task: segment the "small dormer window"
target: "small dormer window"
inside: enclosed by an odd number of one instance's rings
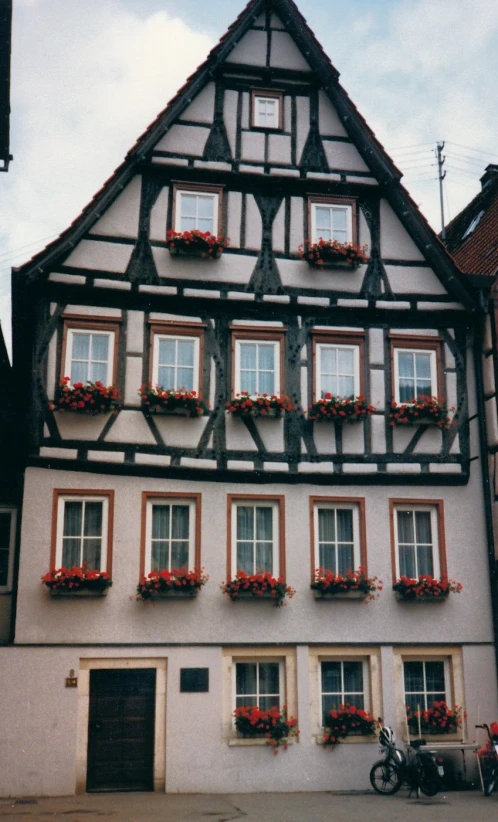
[[[473,219],[462,236],[462,240],[466,239],[469,236],[473,233],[486,211],[481,210]]]
[[[282,94],[278,92],[268,91],[253,91],[252,98],[252,126],[256,128],[273,129],[281,129],[283,125],[283,105]]]

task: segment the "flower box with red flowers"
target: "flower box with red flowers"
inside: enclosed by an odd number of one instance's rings
[[[238,571],[236,576],[232,579],[227,580],[222,583],[221,588],[222,592],[228,596],[234,602],[240,600],[247,599],[251,600],[270,599],[275,607],[281,607],[284,603],[285,597],[292,598],[296,591],[285,583],[281,577],[275,578],[268,572],[263,572],[251,575],[247,574],[242,571]]]
[[[445,701],[434,701],[431,707],[426,710],[418,710],[414,711],[408,706],[406,706],[406,721],[411,735],[441,734],[439,735],[459,733],[458,732],[462,726],[462,709],[458,706],[449,707]]]
[[[314,593],[315,599],[328,599],[332,600],[345,599],[359,599],[367,601],[378,597],[383,585],[382,581],[377,577],[368,578],[365,567],[361,566],[355,571],[348,571],[344,574],[336,573],[324,568],[318,568],[315,572],[315,580],[310,586]]]
[[[241,392],[226,404],[227,413],[237,417],[247,418],[251,417],[256,418],[280,418],[287,412],[297,410],[288,397],[266,394],[249,394],[249,392]]]
[[[339,709],[334,709],[329,712],[329,717],[321,740],[323,745],[333,747],[343,739],[350,735],[357,736],[374,737],[378,723],[371,715],[362,709],[348,703],[339,705]]]
[[[119,390],[111,386],[106,387],[100,381],[83,383],[79,382],[70,385],[70,377],[64,377],[57,388],[54,400],[49,406],[51,411],[64,412],[72,412],[89,415],[105,414],[119,406]]]
[[[288,717],[286,706],[281,707],[274,707],[267,710],[262,710],[257,706],[240,706],[234,710],[234,723],[238,735],[244,739],[264,738],[268,746],[273,747],[274,753],[278,753],[278,748],[282,747],[286,750],[290,739],[298,736],[299,732],[297,727],[298,721],[295,717]]]
[[[476,753],[480,757],[481,767],[485,767],[494,764],[495,760],[498,755],[498,722],[493,722],[489,724],[489,729],[492,739],[488,739],[487,743],[482,748],[478,749]]]
[[[164,389],[157,385],[155,386],[150,384],[141,386],[138,393],[141,397],[142,403],[142,408],[150,413],[161,413],[189,417],[199,417],[209,413],[209,408],[208,404],[198,397],[196,391],[189,391],[183,388],[175,389]]]
[[[449,429],[451,422],[449,415],[449,411],[455,411],[454,407],[448,409],[444,400],[436,397],[421,396],[417,399],[414,399],[409,402],[400,404],[393,402],[391,403],[388,418],[389,423],[392,427],[396,426],[411,425],[435,425],[442,429]]]
[[[316,422],[325,421],[333,421],[339,424],[345,423],[349,424],[353,424],[362,420],[374,413],[374,406],[368,405],[363,395],[353,398],[343,398],[326,393],[323,398],[318,399],[315,403],[308,407],[308,419]]]
[[[68,568],[52,569],[41,578],[42,583],[48,587],[52,597],[92,597],[105,596],[112,585],[112,581],[108,573],[91,569],[85,566]]]
[[[171,230],[167,232],[166,246],[172,255],[177,255],[194,256],[206,259],[213,260],[219,258],[225,249],[229,246],[230,242],[229,238],[214,235],[209,232],[203,232],[196,230],[181,232],[176,232]]]
[[[309,266],[315,269],[322,269],[325,267],[333,267],[355,269],[360,265],[367,262],[366,245],[361,246],[351,243],[342,243],[336,240],[326,241],[321,239],[316,243],[311,244],[308,242],[303,245],[299,246],[298,250],[300,259],[308,263]]]
[[[181,569],[173,569],[172,571],[164,570],[153,571],[142,578],[137,586],[137,600],[146,601],[168,598],[191,598],[196,597],[200,589],[209,579],[208,575],[204,574],[202,569],[195,569],[190,571]]]
[[[417,578],[410,578],[403,576],[394,583],[393,588],[396,594],[396,598],[401,601],[412,602],[442,602],[446,601],[450,593],[459,593],[462,589],[462,584],[453,580],[444,577],[440,580],[436,579],[430,575],[422,575]]]

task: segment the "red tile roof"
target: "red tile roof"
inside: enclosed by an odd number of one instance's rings
[[[467,274],[494,275],[498,273],[498,177],[495,176],[446,228],[446,247],[463,273]],[[475,227],[471,227],[475,220]]]

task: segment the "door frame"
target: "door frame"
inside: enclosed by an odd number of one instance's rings
[[[98,669],[156,669],[154,752],[153,779],[153,792],[165,792],[166,746],[166,686],[167,658],[96,658],[92,659],[80,659],[78,677],[78,716],[76,762],[76,794],[85,793],[87,789],[88,735],[90,693],[90,671]]]

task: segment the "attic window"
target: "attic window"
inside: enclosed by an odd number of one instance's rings
[[[486,211],[481,210],[473,219],[462,236],[462,240],[466,239],[467,237],[471,235],[476,228]]]
[[[186,184],[175,184],[174,188],[173,225],[173,231],[181,232],[197,230],[203,233],[208,232],[214,235],[218,234],[221,221],[221,199],[222,191],[221,187],[192,185]]]
[[[281,129],[283,126],[283,96],[281,92],[265,91],[258,91],[252,92],[252,126],[256,128],[273,129]]]

